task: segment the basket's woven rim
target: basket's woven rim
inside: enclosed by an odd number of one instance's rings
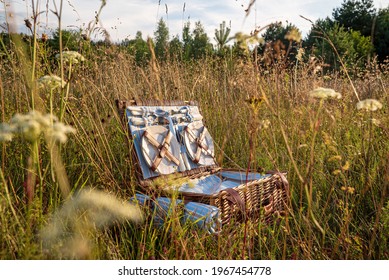
[[[221,192],[213,194],[192,193],[190,192],[180,192],[180,194],[189,200],[192,198],[200,198],[202,197],[207,198],[214,199],[220,196],[223,191],[221,191]],[[266,183],[266,182],[274,180],[274,178],[272,177],[267,177],[256,180],[248,181],[248,182],[240,184],[240,185],[234,188],[236,191],[243,190],[254,185],[256,185],[260,183]],[[286,180],[285,175],[286,177],[286,172],[276,172],[278,173],[274,173],[274,174],[279,176],[284,185],[285,190],[288,195],[289,193],[289,184]],[[223,169],[219,168],[218,170],[213,173],[216,173],[217,171],[234,170],[232,169]]]

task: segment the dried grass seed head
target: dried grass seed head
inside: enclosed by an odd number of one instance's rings
[[[97,230],[102,229],[115,223],[125,221],[140,222],[144,219],[140,208],[128,202],[120,200],[114,196],[94,189],[83,189],[76,193],[64,203],[62,207],[55,212],[51,220],[48,224],[41,232],[41,238],[46,249],[50,252],[54,249],[58,249],[60,254],[73,258],[83,258],[90,249],[90,242]],[[83,246],[73,246],[76,244],[83,244]]]

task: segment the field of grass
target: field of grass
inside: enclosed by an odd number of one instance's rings
[[[47,127],[40,123],[43,134],[24,118],[26,129],[21,125],[10,140],[1,142],[0,213],[0,259],[45,259],[76,258],[99,259],[389,259],[389,128],[388,101],[389,65],[370,65],[366,69],[324,73],[314,71],[321,62],[317,60],[308,60],[291,67],[275,64],[270,67],[258,67],[249,59],[212,57],[190,62],[173,61],[162,63],[152,59],[149,65],[138,67],[133,58],[116,46],[84,48],[84,61],[70,63],[47,52],[43,43],[29,44],[16,41],[12,48],[1,54],[0,73],[1,122],[9,124],[15,114],[27,114],[32,108],[45,114],[50,112],[60,120],[49,118]],[[174,215],[164,228],[156,228],[146,220],[141,220],[138,210],[115,201],[130,199],[138,188],[130,155],[130,142],[116,110],[115,100],[131,98],[198,100],[207,126],[217,145],[216,154],[220,166],[287,171],[291,190],[291,201],[288,215],[277,224],[270,226],[258,224],[233,224],[216,237],[178,223]],[[341,99],[318,99],[311,97],[310,92],[319,87],[331,88],[343,95]],[[61,76],[68,82],[62,87],[40,86],[39,78],[49,74]],[[378,100],[384,105],[375,111],[357,109],[357,102],[370,98]],[[44,130],[60,122],[67,125],[55,143]],[[77,193],[91,188],[94,201]],[[2,140],[6,140],[6,130],[13,126],[2,125]],[[14,125],[23,118],[19,116],[12,121]]]

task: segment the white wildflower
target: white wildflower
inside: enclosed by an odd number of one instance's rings
[[[320,72],[321,70],[322,72],[322,66],[318,65],[316,66],[315,67],[313,71],[314,74],[316,74]]]
[[[53,90],[54,89],[59,87],[63,88],[66,84],[61,78],[55,75],[45,75],[38,80],[39,85]]]
[[[17,114],[11,119],[11,123],[15,128],[15,130],[19,132],[25,139],[31,142],[33,142],[37,140],[40,136],[43,128],[41,122],[39,121],[42,117],[41,113],[35,111],[31,111],[31,112],[25,115]]]
[[[371,120],[372,124],[378,127],[381,125],[381,121],[377,119],[373,118]]]
[[[270,120],[266,119],[264,120],[261,121],[261,127],[264,129],[270,128],[269,127],[271,123],[270,122]]]
[[[382,108],[382,104],[377,100],[373,99],[364,99],[366,100],[359,101],[357,104],[357,109],[360,110],[370,111],[374,111],[378,110]]]
[[[319,87],[314,90],[310,91],[310,96],[314,98],[323,99],[334,98],[338,99],[342,98],[342,95],[334,90],[329,88],[328,88]]]
[[[294,42],[300,43],[302,39],[302,35],[300,31],[296,28],[291,28],[285,36],[284,38],[287,40],[292,41],[296,41]]]
[[[75,133],[75,130],[71,127],[64,124],[58,121],[57,117],[50,114],[43,115],[37,111],[32,111],[24,115],[17,114],[11,119],[10,123],[13,129],[13,131],[18,132],[28,141],[33,142],[37,140],[43,132],[51,141],[63,143],[67,141],[67,137],[66,134],[71,133]]]
[[[67,134],[71,133],[75,133],[76,131],[73,127],[66,125],[60,122],[56,122],[50,127],[49,127],[45,133],[50,140],[56,142],[65,143],[67,140],[68,139]]]
[[[75,51],[64,51],[62,52],[63,60],[66,62],[73,63],[71,64],[76,64],[80,62],[85,61],[85,58],[79,53]],[[60,54],[57,54],[56,57],[58,59],[60,59]]]
[[[6,123],[0,123],[0,142],[12,141],[14,134],[13,136],[14,131],[14,127]]]
[[[304,48],[300,48],[299,47],[298,52],[296,56],[296,59],[301,62],[303,62],[303,57],[305,53],[305,52]]]

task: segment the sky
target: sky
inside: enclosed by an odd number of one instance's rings
[[[159,19],[163,18],[169,27],[170,37],[177,36],[181,37],[183,24],[190,20],[192,29],[196,21],[201,21],[212,43],[215,30],[224,20],[231,28],[231,34],[242,32],[248,34],[256,28],[260,28],[277,21],[294,24],[301,30],[304,36],[308,33],[311,27],[311,23],[300,16],[304,16],[312,21],[332,15],[333,9],[341,6],[343,0],[292,0],[273,0],[269,1],[257,0],[252,7],[250,14],[246,17],[244,12],[251,0],[106,0],[106,5],[102,10],[98,26],[109,32],[112,42],[119,42],[125,39],[133,39],[138,31],[142,31],[144,40],[148,36],[153,37]],[[15,22],[19,31],[29,33],[24,24],[24,19],[31,18],[31,2],[39,3],[38,9],[42,12],[39,17],[40,33],[49,33],[58,27],[57,19],[50,10],[55,10],[54,1],[59,8],[60,0],[0,0],[0,23],[3,24],[7,18]],[[63,0],[63,9],[62,24],[64,29],[85,29],[94,18],[101,5],[102,0]],[[389,0],[374,0],[376,8],[385,8],[389,6]],[[98,32],[95,32],[91,39],[101,38]]]

